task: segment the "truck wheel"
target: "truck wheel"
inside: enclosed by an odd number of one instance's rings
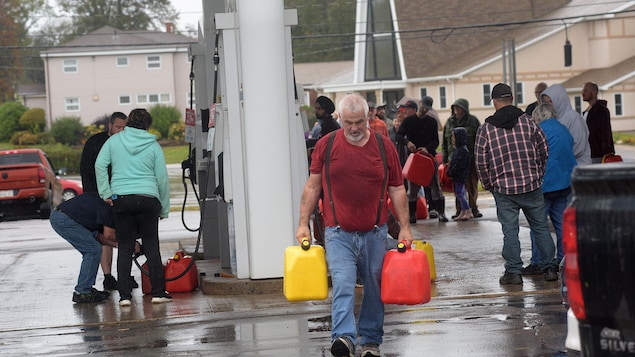
[[[53,194],[51,189],[49,189],[48,196],[46,200],[42,202],[41,201],[39,212],[40,219],[48,219],[53,208],[52,197]]]

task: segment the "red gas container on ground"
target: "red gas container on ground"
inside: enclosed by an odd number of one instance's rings
[[[169,259],[168,260],[167,266],[163,266],[164,274],[166,279],[165,290],[171,293],[190,292],[194,290],[198,287],[198,273],[196,264],[193,264],[190,270],[184,275],[178,279],[170,282],[168,279],[175,277],[182,273],[190,263],[193,257],[189,256],[185,256],[183,251],[177,251],[174,257]],[[152,288],[150,280],[148,276],[142,273],[142,292],[145,294],[151,294]],[[143,270],[148,271],[147,262],[142,265]]]
[[[191,292],[198,287],[198,273],[196,264],[192,264],[190,270],[184,275],[178,279],[170,281],[170,279],[175,277],[182,273],[188,267],[192,261],[192,257],[184,255],[184,251],[178,250],[173,258],[168,259],[165,269],[165,273],[166,281],[165,286],[167,291],[171,293]]]
[[[381,300],[386,304],[398,304],[413,305],[426,303],[430,301],[431,297],[430,271],[425,252],[421,250],[414,250],[407,247],[402,243],[399,243],[398,249],[393,249],[387,252],[385,256],[382,271],[381,294]]]
[[[411,153],[409,156],[402,170],[402,173],[406,179],[415,183],[424,187],[428,187],[434,174],[435,168],[434,159],[430,156],[419,153]]]

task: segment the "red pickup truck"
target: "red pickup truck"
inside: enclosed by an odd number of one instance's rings
[[[62,202],[62,187],[51,161],[41,149],[16,149],[0,151],[0,218],[4,219],[36,214],[43,219],[48,218],[52,209]]]

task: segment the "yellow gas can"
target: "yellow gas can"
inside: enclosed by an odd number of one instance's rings
[[[431,281],[436,281],[436,271],[434,257],[433,247],[429,242],[421,240],[413,240],[411,245],[411,249],[423,250],[425,252],[429,266],[430,271],[430,275]]]
[[[324,247],[317,245],[310,245],[309,239],[305,239],[300,246],[290,246],[285,249],[283,284],[283,293],[286,299],[290,301],[324,300],[328,297],[328,284],[327,271]]]

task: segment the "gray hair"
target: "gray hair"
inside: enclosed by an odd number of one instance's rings
[[[540,103],[542,104],[538,104],[532,113],[532,116],[537,123],[539,123],[547,119],[552,118],[557,118],[557,114],[555,110],[552,105],[546,104]]]
[[[351,114],[355,116],[360,116],[366,117],[369,111],[369,107],[367,101],[364,97],[357,93],[346,94],[339,103],[338,107],[341,117],[343,114],[345,108]]]

